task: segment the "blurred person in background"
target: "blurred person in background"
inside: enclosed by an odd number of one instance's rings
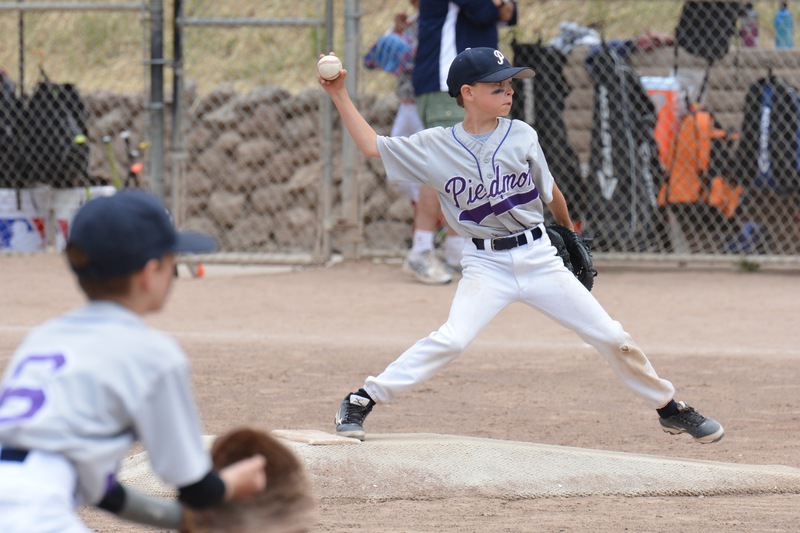
[[[446,80],[450,65],[457,55],[467,48],[485,47],[498,48],[498,26],[514,26],[517,22],[517,3],[511,0],[419,0],[418,42],[415,66],[412,77],[419,115],[425,127],[450,127],[464,119],[464,110],[449,96]],[[412,245],[404,261],[404,267],[415,274],[420,281],[433,284],[448,283],[461,272],[461,261],[465,240],[448,227],[443,247],[444,261],[437,258],[434,252],[435,235],[442,222],[441,210],[436,191],[424,184],[420,189],[415,214]]]
[[[395,136],[409,136],[425,128],[418,112],[412,77],[417,45],[419,0],[409,0],[414,12],[410,13],[401,12],[395,15],[394,25],[372,45],[364,58],[364,65],[367,69],[374,70],[380,69],[396,76],[397,83],[395,92],[399,100],[399,104],[390,135]],[[432,249],[424,250],[414,262],[404,260],[403,269],[413,275],[418,281],[428,284],[446,284],[452,280],[451,276],[433,255]],[[415,216],[418,208],[421,184],[410,182],[392,182],[392,187],[404,198],[408,199],[414,208]]]
[[[739,31],[742,47],[749,48],[753,48],[758,47],[759,39],[759,18],[757,13],[754,9],[752,2],[747,2],[743,8],[740,15],[740,24]]]

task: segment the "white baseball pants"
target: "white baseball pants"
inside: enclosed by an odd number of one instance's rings
[[[91,533],[76,514],[76,502],[74,497],[77,480],[75,469],[67,459],[60,455],[36,451],[30,451],[24,461],[0,461],[0,531],[4,533]]]
[[[471,239],[467,239],[462,261],[463,274],[456,291],[447,322],[429,336],[418,341],[376,377],[369,376],[363,387],[377,403],[389,403],[396,396],[427,380],[464,351],[495,315],[512,302],[524,302],[574,332],[607,360],[616,376],[651,408],[656,409],[664,406],[674,397],[674,387],[669,381],[659,378],[646,356],[618,321],[613,320],[594,297],[563,264],[557,257],[542,224],[543,236],[531,243],[505,251],[478,250]]]

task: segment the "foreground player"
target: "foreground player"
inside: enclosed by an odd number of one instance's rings
[[[89,531],[74,512],[79,504],[95,505],[129,520],[164,528],[191,530],[192,514],[187,508],[205,509],[226,500],[243,498],[265,489],[264,456],[253,456],[215,473],[202,441],[201,427],[190,385],[188,361],[175,340],[147,326],[142,317],[163,308],[174,276],[175,252],[211,252],[217,244],[209,235],[176,232],[166,210],[157,198],[143,191],[129,190],[88,201],[75,216],[66,248],[66,257],[90,303],[34,329],[16,350],[0,383],[0,530],[4,533],[84,533]],[[116,483],[116,470],[136,439],[143,442],[153,470],[164,482],[179,489],[179,500],[160,499],[142,494]]]
[[[428,379],[450,361],[457,357],[500,310],[516,300],[530,305],[571,330],[605,357],[617,377],[650,407],[657,410],[663,430],[674,434],[687,433],[702,443],[717,442],[725,433],[719,424],[674,399],[674,385],[658,376],[643,352],[557,257],[544,229],[544,204],[548,206],[556,222],[573,229],[566,202],[547,166],[535,131],[524,122],[502,118],[510,112],[513,94],[511,78],[531,78],[535,73],[528,67],[512,67],[500,51],[490,48],[471,48],[459,54],[450,67],[447,81],[450,95],[465,107],[465,120],[451,128],[431,128],[407,138],[378,136],[353,105],[344,85],[346,70],[334,81],[319,80],[337,108],[346,127],[365,156],[382,158],[389,180],[418,180],[435,188],[448,222],[467,238],[463,256],[463,276],[458,285],[447,321],[440,329],[413,345],[376,377],[368,376],[362,388],[344,398],[334,420],[338,434],[364,439],[363,422],[376,403],[388,403],[399,394]]]

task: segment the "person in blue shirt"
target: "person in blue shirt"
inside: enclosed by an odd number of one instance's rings
[[[794,26],[792,13],[788,9],[787,2],[782,2],[781,7],[776,13],[774,20],[775,34],[775,47],[781,49],[792,48],[794,44]]]

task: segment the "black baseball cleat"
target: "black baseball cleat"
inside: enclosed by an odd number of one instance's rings
[[[356,393],[349,393],[343,400],[335,417],[336,434],[346,437],[356,438],[363,441],[365,434],[363,428],[364,420],[371,411],[375,403],[372,399],[360,395]]]
[[[700,414],[693,408],[682,402],[677,402],[679,413],[666,418],[659,418],[663,431],[673,434],[687,433],[700,443],[713,443],[718,441],[724,437],[724,430],[720,424],[713,419],[705,417]]]

